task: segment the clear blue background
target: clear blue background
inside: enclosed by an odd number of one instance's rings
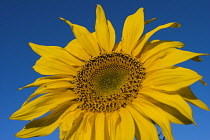
[[[159,19],[146,26],[146,32],[159,25],[166,23],[175,21],[180,23],[183,27],[176,29],[164,29],[155,34],[151,39],[175,40],[184,42],[186,45],[184,49],[190,51],[210,54],[210,26],[210,4],[209,0],[73,0],[0,0],[0,71],[1,77],[0,92],[1,96],[0,100],[0,140],[21,140],[13,135],[20,130],[27,122],[25,121],[9,120],[8,117],[19,108],[24,101],[36,89],[25,89],[18,92],[16,89],[32,82],[37,78],[41,76],[34,71],[32,67],[35,62],[40,56],[34,53],[28,45],[28,41],[44,45],[55,45],[64,47],[70,40],[75,39],[68,25],[57,17],[63,17],[77,24],[87,27],[90,31],[94,31],[95,15],[96,4],[101,4],[105,11],[108,19],[112,22],[117,34],[117,42],[121,37],[121,32],[125,18],[129,15],[134,13],[139,7],[145,7],[145,19],[147,20],[155,17]],[[175,140],[207,140],[210,136],[210,112],[205,111],[196,107],[192,106],[194,113],[194,117],[198,127],[191,125],[186,126],[174,124],[172,126]],[[194,62],[190,60],[180,65],[193,69],[203,75],[206,82],[210,84],[210,56],[203,56],[203,62]],[[204,86],[197,82],[192,87],[194,93],[210,107],[210,86]],[[49,136],[34,138],[29,140],[58,140],[58,129]]]

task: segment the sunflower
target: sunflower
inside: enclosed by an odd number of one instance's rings
[[[60,128],[60,140],[133,140],[134,136],[138,140],[158,140],[158,134],[156,126],[160,127],[167,140],[173,140],[173,137],[170,123],[183,124],[190,124],[195,123],[192,116],[192,111],[188,103],[193,104],[205,110],[209,110],[207,106],[194,95],[189,86],[197,81],[205,84],[202,80],[202,76],[192,70],[177,66],[173,66],[189,59],[196,61],[201,61],[199,56],[208,54],[195,53],[187,51],[181,50],[184,44],[177,41],[154,40],[148,41],[153,34],[161,29],[170,27],[175,28],[180,27],[180,24],[174,22],[159,26],[147,33],[143,34],[145,24],[149,23],[156,18],[144,22],[144,15],[143,8],[139,8],[134,14],[127,17],[124,24],[121,41],[115,44],[115,31],[110,21],[106,19],[105,13],[100,5],[97,5],[96,14],[95,32],[91,33],[84,27],[74,24],[67,20],[59,18],[69,24],[76,38],[73,40],[64,48],[56,46],[46,46],[29,43],[32,49],[41,56],[34,66],[34,70],[39,73],[47,76],[39,78],[34,82],[22,88],[35,87],[39,87],[10,118],[16,120],[31,120],[16,136],[22,138],[36,137],[48,135],[58,127]]]

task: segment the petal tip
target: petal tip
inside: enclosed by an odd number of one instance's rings
[[[195,122],[194,120],[193,123],[196,127],[198,126]]]
[[[59,17],[59,18],[68,24],[72,27],[73,25],[71,22],[61,17]]]
[[[34,43],[30,42],[28,42],[29,47],[30,46],[35,45]]]
[[[65,19],[61,17],[57,17],[60,19],[65,21]]]
[[[15,114],[16,112],[12,114],[8,119],[15,120],[17,120],[15,116]]]
[[[17,119],[15,113],[11,115],[8,119],[15,120],[20,120],[18,119]]]
[[[14,120],[13,117],[14,116],[10,116],[8,119]]]
[[[171,24],[173,25],[169,26],[172,28],[176,28],[181,27],[181,24],[175,22]]]
[[[28,44],[32,49],[33,51],[35,47],[36,48],[40,47],[41,46],[34,43],[30,42]],[[34,52],[36,52],[35,50]]]
[[[100,12],[104,13],[102,6],[98,4],[96,4],[96,15],[102,13]]]
[[[137,10],[138,11],[143,11],[145,9],[142,7]]]
[[[15,136],[19,138],[29,138],[21,134],[21,131],[15,134]]]
[[[136,13],[142,13],[144,10],[144,8],[142,7],[138,9]]]
[[[157,19],[158,18],[152,18],[152,19],[145,21],[144,25],[145,23],[145,25],[148,24]]]
[[[21,90],[25,88],[25,86],[17,89],[15,90]]]
[[[206,86],[208,84],[206,82],[201,79],[198,81],[202,82],[200,83]]]
[[[103,7],[99,4],[96,4],[97,8],[101,8]]]

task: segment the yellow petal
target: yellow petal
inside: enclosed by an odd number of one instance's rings
[[[152,120],[161,128],[163,133],[167,140],[173,140],[173,139],[170,123],[169,119],[166,114],[165,114],[163,110],[162,110],[157,106],[156,106],[153,104],[149,102],[143,98],[139,98],[139,97],[131,103],[134,105],[135,105],[135,107],[139,108],[145,115],[146,116]]]
[[[25,105],[27,103],[33,98],[37,96],[45,93],[54,92],[54,93],[57,92],[65,92],[69,90],[69,89],[73,87],[73,85],[68,81],[56,81],[48,83],[47,83],[39,87],[34,93],[30,95],[26,101],[25,101],[23,105]]]
[[[19,90],[24,89],[22,88],[37,87],[50,82],[61,81],[71,81],[73,79],[72,76],[63,74],[59,75],[55,75],[51,76],[41,77],[35,80],[34,82],[23,87],[18,89]]]
[[[201,62],[202,60],[199,56],[197,56],[191,59],[194,61]]]
[[[116,140],[116,130],[120,122],[120,118],[118,112],[115,111],[110,113],[107,115],[107,122],[108,132],[110,140]]]
[[[92,133],[92,131],[93,129],[89,122],[89,119],[93,116],[92,113],[88,112],[90,113],[85,113],[79,125],[77,126],[75,126],[75,130],[71,136],[65,137],[65,140],[93,140],[91,139]],[[73,121],[72,123],[74,123]],[[68,120],[67,121],[68,123]],[[93,123],[94,125],[94,122]]]
[[[34,120],[26,125],[21,131],[16,134],[17,137],[24,138],[36,137],[45,136],[50,134],[58,127],[59,123],[60,117],[69,106],[62,106],[48,115],[42,118]]]
[[[90,113],[86,113],[83,120],[83,127],[82,125],[81,130],[80,134],[81,133],[79,138],[77,139],[80,140],[85,140],[83,139],[88,140],[92,140],[93,134],[94,121],[96,120],[93,120],[94,116],[93,118],[93,113],[89,112]],[[73,140],[75,140],[74,138]]]
[[[116,35],[115,30],[111,22],[108,20],[108,25],[110,37],[110,45],[111,43],[110,48],[109,50],[112,51],[115,45],[116,37]]]
[[[60,132],[60,139],[63,140],[64,140],[65,137],[66,139],[66,134],[70,131],[75,121],[78,117],[80,115],[81,111],[78,109],[77,108],[79,104],[72,104],[65,112],[62,116],[60,120],[59,126]]]
[[[149,71],[165,68],[168,67],[170,67],[177,64],[185,61],[192,58],[198,56],[205,55],[207,54],[195,53],[187,51],[185,51],[173,48],[168,48],[170,49],[166,49],[158,53],[157,53],[151,57],[149,61],[145,61],[144,67],[145,66],[148,72]]]
[[[148,24],[157,19],[158,18],[153,18],[144,22],[145,25]]]
[[[202,59],[198,56],[194,56],[196,57],[191,58],[192,60],[198,62],[202,62]],[[210,54],[204,54],[206,55],[210,55]]]
[[[98,113],[97,115],[96,113],[95,122],[95,133],[94,131],[95,136],[95,140],[105,140],[105,135],[107,135],[103,132],[105,132],[105,126],[104,128],[105,124],[105,117],[104,113]]]
[[[190,87],[185,87],[181,89],[176,92],[183,97],[186,101],[203,109],[209,111],[210,111],[206,104],[204,103],[195,96],[191,90]]]
[[[122,35],[122,44],[123,48],[122,49],[124,53],[130,54],[132,50],[136,47],[138,41],[144,30],[144,15],[143,8],[139,8],[136,13],[127,17],[125,22],[124,25]]]
[[[186,117],[185,114],[183,114],[178,110],[175,108],[163,103],[153,100],[154,101],[150,101],[152,102],[157,106],[163,110],[168,117],[171,123],[181,124],[185,124],[186,125],[194,123],[195,125],[195,122],[191,119]]]
[[[70,54],[70,53],[63,48],[56,46],[48,46],[38,45],[33,43],[29,43],[30,46],[33,50],[35,52],[41,56],[46,57],[52,58],[60,61],[68,65],[80,66],[84,64],[84,62],[83,62]]]
[[[64,103],[67,101],[69,102],[77,97],[73,95],[65,92],[61,92],[63,93],[49,93],[45,95],[43,95],[32,101],[23,106],[10,117],[10,119],[19,120],[31,120],[35,118],[39,117],[50,111],[54,108],[58,106],[59,104]]]
[[[162,29],[167,28],[169,27],[174,28],[180,27],[180,24],[174,22],[172,23],[168,23],[157,27],[151,31],[145,34],[139,41],[139,42],[138,46],[134,49],[132,53],[134,55],[132,56],[140,57],[137,55],[139,55],[142,49],[148,40],[153,34]]]
[[[158,140],[158,136],[156,127],[155,126],[152,121],[147,118],[141,114],[143,113],[138,111],[141,111],[139,110],[138,110],[132,106],[128,105],[126,107],[131,114],[135,122],[135,126],[136,132],[135,136],[137,140]]]
[[[199,79],[200,83],[206,86],[208,84],[206,82],[201,79],[200,80]]]
[[[121,108],[119,112],[120,120],[120,122],[117,128],[116,133],[116,140],[133,140],[135,133],[135,128],[133,119],[129,111],[125,108]]]
[[[85,127],[88,122],[87,121],[88,117],[88,113],[85,114],[81,117],[83,117],[80,124],[78,125],[77,126],[77,127],[75,131],[72,136],[68,139],[65,140],[85,140],[83,139],[87,140],[89,138],[86,136],[89,136],[91,133],[90,129],[89,132],[90,134],[87,134],[85,131]]]
[[[113,49],[114,51],[119,52],[120,52],[121,54],[122,50],[123,47],[121,42],[120,42],[116,44],[115,45]]]
[[[78,131],[77,130],[81,127],[83,119],[84,119],[84,113],[80,111],[81,112],[78,112],[79,115],[77,117],[73,122],[72,126],[69,128],[69,130],[66,135],[64,139],[65,140],[75,140],[75,138],[78,138]],[[68,123],[68,120],[67,121]]]
[[[63,74],[72,75],[76,75],[77,73],[76,69],[72,66],[66,64],[58,60],[46,57],[41,57],[36,63],[33,67],[35,71],[43,75],[50,75]]]
[[[67,46],[63,49],[65,49],[74,56],[75,56],[80,59],[82,60],[86,60],[86,61],[90,59],[90,56],[83,48],[78,42],[77,39],[75,39],[73,40],[67,44]]]
[[[196,72],[189,69],[184,68],[180,67],[172,67],[174,68],[170,68],[158,70],[150,73],[147,73],[146,78],[143,82],[141,86],[148,87],[155,89],[170,91],[176,91],[182,88],[190,85],[202,78],[202,76],[198,75]]]
[[[98,45],[97,42],[89,31],[84,27],[74,24],[73,24],[69,21],[62,18],[59,18],[64,21],[68,24],[69,24],[72,29],[73,32],[79,44],[83,47],[86,52],[88,52],[89,55],[94,56],[98,56],[100,54],[100,50]]]
[[[96,12],[96,22],[95,27],[97,39],[100,46],[102,48],[107,52],[111,52],[113,47],[114,47],[115,41],[115,31],[110,21],[107,20],[103,9],[100,5],[97,5]]]
[[[105,133],[104,139],[107,140],[107,139],[111,140],[108,126],[108,120],[107,122],[108,118],[108,115],[111,113],[105,113],[105,115],[104,113],[105,117],[104,130],[104,135]]]
[[[160,91],[155,90],[148,88],[144,88],[140,90],[141,94],[140,97],[143,96],[147,98],[147,100],[153,103],[157,103],[155,102],[157,101],[172,107],[177,110],[192,122],[194,122],[192,115],[192,111],[190,107],[184,100],[181,96],[172,92]]]
[[[147,61],[150,61],[151,57],[155,56],[158,53],[166,49],[171,48],[181,48],[185,45],[181,42],[175,41],[166,41],[154,40],[152,41],[147,43],[143,49],[142,52],[140,59],[140,61],[144,63],[144,62],[147,63]]]

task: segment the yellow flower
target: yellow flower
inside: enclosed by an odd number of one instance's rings
[[[16,134],[17,137],[25,138],[49,135],[59,126],[60,132],[60,140],[133,140],[135,136],[137,140],[158,140],[157,130],[155,124],[159,126],[167,140],[173,140],[170,123],[185,124],[195,123],[192,116],[192,111],[187,102],[195,105],[205,110],[209,110],[207,106],[194,95],[190,89],[190,85],[199,80],[204,84],[202,77],[194,71],[181,67],[175,65],[189,59],[200,61],[199,56],[207,54],[194,53],[187,51],[181,50],[184,44],[177,41],[163,41],[159,40],[147,41],[151,36],[160,29],[171,27],[172,28],[181,27],[178,23],[169,23],[159,26],[153,30],[143,35],[144,25],[155,19],[144,21],[144,17],[143,8],[138,9],[134,14],[127,17],[124,24],[121,41],[115,44],[115,31],[110,21],[106,19],[105,13],[100,5],[97,5],[96,16],[95,32],[91,33],[84,27],[74,24],[62,18],[61,19],[69,24],[76,38],[73,40],[64,48],[56,46],[46,46],[29,43],[32,49],[41,56],[33,68],[39,73],[48,76],[39,78],[34,82],[24,87],[39,87],[25,102],[22,107],[11,116],[11,119],[20,120],[31,120],[21,131]],[[43,115],[45,117],[37,118]]]

